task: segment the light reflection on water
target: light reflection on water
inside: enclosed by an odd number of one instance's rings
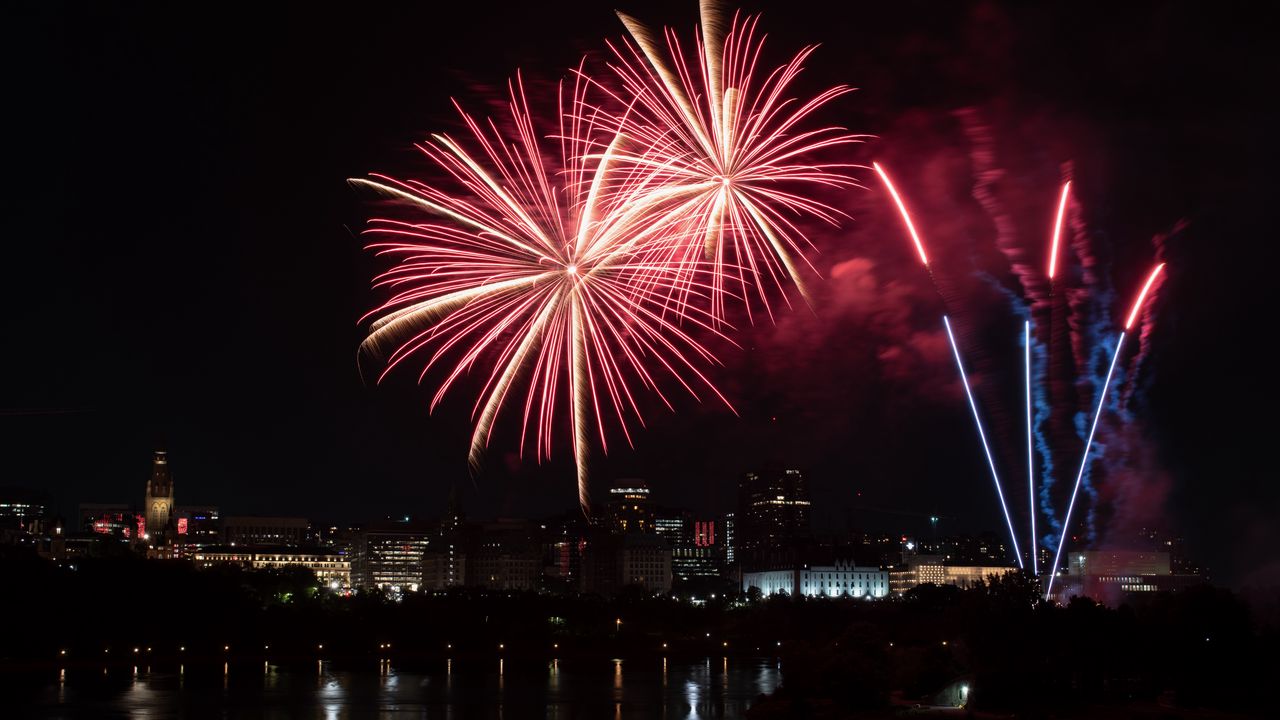
[[[782,681],[777,660],[717,657],[691,662],[663,658],[586,661],[445,660],[422,667],[400,668],[386,659],[368,667],[336,668],[329,660],[288,666],[261,663],[174,666],[167,670],[147,667],[101,675],[96,669],[70,669],[49,677],[46,686],[32,685],[28,716],[45,718],[82,717],[172,717],[196,714],[274,719],[309,717],[324,718],[414,716],[457,718],[516,718],[534,716],[558,720],[573,718],[730,718],[742,716],[758,695],[772,693]]]

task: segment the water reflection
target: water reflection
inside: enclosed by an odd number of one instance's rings
[[[57,717],[118,716],[124,717],[180,715],[198,708],[202,714],[230,716],[239,708],[254,707],[254,717],[270,719],[300,717],[388,717],[402,713],[459,719],[524,717],[530,707],[545,708],[546,718],[729,718],[742,716],[758,695],[774,692],[782,680],[776,660],[715,657],[690,662],[665,658],[596,660],[444,659],[404,668],[383,657],[364,665],[335,664],[331,659],[280,664],[266,662],[184,663],[167,666],[123,666],[99,675],[100,668],[57,670],[17,691],[17,702],[31,708],[18,716]]]

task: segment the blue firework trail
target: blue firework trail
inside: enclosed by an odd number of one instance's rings
[[[1038,497],[1039,511],[1048,521],[1047,526],[1041,528],[1045,534],[1037,538],[1038,542],[1050,549],[1056,548],[1057,536],[1061,531],[1061,523],[1058,519],[1052,496],[1056,470],[1048,426],[1053,412],[1048,393],[1049,348],[1047,343],[1038,338],[1034,331],[1036,327],[1031,306],[1012,290],[987,273],[978,273],[979,277],[1006,299],[1011,310],[1020,320],[1032,323],[1031,345],[1032,363],[1032,397],[1033,411],[1032,432],[1036,454],[1039,460],[1039,468],[1036,480],[1039,484]],[[1025,335],[1018,346],[1025,351],[1026,343]]]

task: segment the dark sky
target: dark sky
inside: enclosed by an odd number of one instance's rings
[[[179,502],[218,503],[225,513],[296,514],[340,520],[440,512],[452,481],[461,482],[472,515],[535,514],[572,508],[575,495],[567,452],[542,467],[511,457],[501,441],[473,487],[466,468],[467,404],[462,397],[427,417],[429,387],[415,388],[413,372],[367,387],[355,368],[359,316],[377,300],[368,283],[377,266],[357,236],[369,209],[344,181],[375,170],[415,178],[430,172],[409,145],[431,131],[458,129],[449,98],[482,112],[515,69],[548,84],[622,32],[609,3],[522,3],[510,9],[482,3],[302,4],[42,4],[6,9],[9,179],[3,282],[5,352],[0,364],[0,483],[48,489],[66,512],[79,502],[139,500],[152,448],[162,443],[172,454]],[[840,82],[859,87],[819,119],[878,137],[846,154],[854,162],[890,162],[940,259],[940,278],[972,361],[1009,481],[1021,480],[1017,321],[994,287],[1018,288],[988,215],[973,196],[975,157],[962,117],[982,119],[994,138],[994,165],[1007,171],[996,193],[1037,266],[1064,171],[1076,179],[1079,222],[1124,306],[1154,257],[1152,237],[1186,221],[1163,249],[1170,266],[1125,440],[1111,443],[1137,483],[1142,518],[1183,534],[1220,580],[1276,582],[1276,474],[1270,460],[1273,357],[1258,337],[1273,286],[1276,117],[1265,110],[1276,79],[1275,24],[1247,5],[1150,3],[847,3],[796,1],[745,5],[762,13],[769,59],[778,62],[805,43],[822,43],[797,88],[809,92]],[[618,447],[592,465],[598,493],[615,476],[646,476],[659,502],[727,511],[739,473],[769,460],[803,467],[812,478],[821,526],[919,531],[923,514],[941,514],[945,530],[998,530],[1002,523],[938,324],[941,307],[870,172],[857,172],[868,188],[834,198],[853,218],[837,230],[814,225],[819,303],[742,331],[715,377],[741,415],[680,398],[678,415],[652,411],[633,451]],[[649,23],[693,27],[696,2],[620,3]],[[1099,508],[1110,524],[1130,509]],[[1105,542],[1122,542],[1108,524]]]

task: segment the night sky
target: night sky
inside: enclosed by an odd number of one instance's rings
[[[418,389],[412,370],[374,387],[355,368],[360,315],[379,300],[368,284],[379,267],[357,237],[372,207],[344,181],[374,171],[428,178],[431,170],[410,145],[430,132],[459,129],[451,96],[479,114],[499,100],[506,80],[518,67],[532,86],[549,90],[584,53],[599,57],[623,31],[609,3],[522,3],[510,9],[482,3],[315,6],[130,4],[117,8],[30,3],[6,11],[9,181],[2,283],[5,348],[0,364],[0,484],[47,489],[67,514],[80,502],[139,501],[153,447],[171,451],[179,503],[214,503],[226,514],[279,514],[348,521],[439,513],[455,481],[472,516],[532,516],[575,507],[569,452],[542,466],[513,456],[514,432],[498,433],[484,472],[472,480],[466,465],[469,401],[458,395],[428,417],[429,384]],[[842,82],[860,89],[824,110],[819,120],[876,136],[844,154],[848,162],[888,162],[930,245],[1010,484],[1025,484],[1018,319],[1001,292],[1019,287],[989,214],[975,198],[974,122],[990,128],[993,166],[1005,172],[995,191],[1019,247],[1040,268],[1061,178],[1074,177],[1078,223],[1117,296],[1108,317],[1116,328],[1164,233],[1168,276],[1153,307],[1155,324],[1131,405],[1134,423],[1103,439],[1129,492],[1102,492],[1099,543],[1117,545],[1135,522],[1181,533],[1217,580],[1238,584],[1280,581],[1277,474],[1272,464],[1273,354],[1264,348],[1275,252],[1276,120],[1266,108],[1278,74],[1274,26],[1249,5],[1149,3],[852,3],[798,2],[745,4],[763,14],[767,58],[777,64],[806,43],[822,44],[796,87],[809,93]],[[598,500],[613,477],[647,477],[657,502],[721,512],[732,508],[738,475],[769,461],[802,467],[812,479],[819,527],[922,532],[927,514],[942,515],[941,532],[1002,528],[991,485],[940,329],[941,305],[871,171],[857,170],[865,188],[826,198],[853,216],[837,229],[812,224],[817,303],[741,329],[714,377],[740,414],[676,395],[677,415],[653,407],[632,451],[620,441],[591,465]],[[644,21],[693,30],[696,1],[618,4]]]

